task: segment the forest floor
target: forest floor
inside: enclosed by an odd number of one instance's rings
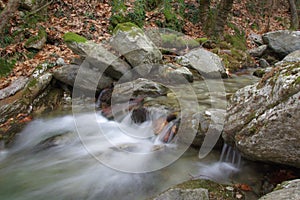
[[[111,15],[111,6],[108,0],[101,1],[91,0],[65,0],[63,1],[53,1],[43,13],[44,18],[33,25],[26,27],[25,39],[19,35],[13,36],[12,40],[9,44],[0,46],[0,52],[1,58],[8,59],[17,55],[16,64],[10,74],[0,78],[0,89],[7,87],[11,82],[15,80],[20,76],[30,76],[36,67],[44,63],[55,67],[57,58],[63,58],[65,63],[69,63],[76,56],[64,43],[62,39],[63,34],[67,32],[74,32],[87,38],[88,39],[98,43],[108,41],[111,36],[111,32],[109,29],[109,19]],[[269,31],[288,29],[290,15],[287,4],[278,0],[278,5],[272,5],[272,10],[267,4],[263,4],[264,1],[251,1],[242,0],[234,4],[232,11],[229,17],[229,22],[233,24],[245,33],[246,38],[251,33],[255,33],[262,34]],[[47,33],[47,43],[40,51],[36,52],[31,56],[30,52],[24,46],[28,36],[37,35],[39,27],[43,27]],[[203,32],[201,22],[197,23],[193,23],[187,19],[184,24],[183,33],[193,38],[209,37]],[[24,12],[19,10],[10,21],[7,35],[13,35],[24,23]],[[159,10],[155,10],[146,13],[145,28],[151,27],[155,27],[155,20],[160,20],[163,16]],[[197,0],[186,0],[185,3],[195,6],[195,9],[199,7]],[[234,30],[226,25],[224,34],[234,34]],[[127,1],[126,5],[129,10],[133,8],[133,1]],[[248,47],[251,48],[252,44],[247,40]]]

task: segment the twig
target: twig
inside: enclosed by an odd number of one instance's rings
[[[53,3],[54,0],[52,0],[46,4],[31,12],[26,15],[26,17],[30,16],[38,12],[46,7],[52,3]]]

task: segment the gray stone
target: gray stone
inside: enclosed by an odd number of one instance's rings
[[[252,42],[258,45],[263,45],[263,40],[261,35],[254,33],[250,33],[248,37]]]
[[[264,58],[260,58],[262,59],[259,59],[259,66],[262,68],[266,68],[270,66],[270,65]]]
[[[185,63],[189,63],[186,67],[194,69],[204,77],[211,78],[216,78],[227,77],[226,71],[221,59],[219,56],[202,48],[198,48],[191,51],[185,55],[184,54],[183,59],[180,59]]]
[[[260,57],[264,54],[267,49],[267,45],[262,45],[256,48],[251,49],[248,51],[251,56],[256,57]]]
[[[131,67],[124,61],[113,54],[104,48],[102,45],[94,43],[90,41],[86,41],[88,42],[81,42],[79,43],[75,42],[67,43],[68,47],[74,52],[78,54],[91,64],[94,69],[103,73],[105,71],[110,78],[118,79],[122,77],[125,73],[128,76],[130,76],[130,71]]]
[[[223,135],[224,140],[235,145],[244,156],[250,159],[255,160],[278,163],[298,167],[300,167],[300,133],[299,135],[300,125],[299,121],[300,115],[300,70],[299,63],[294,63],[273,68],[271,72],[265,74],[259,83],[241,89],[234,94],[231,99],[230,104],[227,110],[227,115]]]
[[[1,90],[0,91],[0,100],[1,100],[8,97],[13,95],[17,92],[24,88],[27,82],[28,82],[28,78],[26,77],[20,76],[22,77],[20,77],[16,80],[12,82],[9,86]]]
[[[275,63],[275,66],[281,65],[287,62],[300,62],[300,50],[297,50],[289,54],[285,57],[284,58],[282,61]]]
[[[188,68],[184,67],[177,67],[171,64],[167,64],[162,66],[159,68],[159,74],[165,79],[167,79],[173,82],[182,83],[193,82],[193,75]]]
[[[295,31],[283,30],[279,30],[281,31],[276,31],[267,33],[263,35],[263,39],[264,43],[268,45],[268,47],[278,54],[282,57],[286,56],[287,55],[292,52],[300,49],[300,31]]]
[[[76,65],[66,65],[62,67],[55,70],[53,76],[54,74],[54,78],[64,83],[73,87],[74,87],[75,80],[77,76],[79,68],[82,67],[81,72],[80,70],[81,74],[78,78],[76,84],[80,89],[87,90],[93,90],[94,87],[98,90],[108,87],[113,83],[113,79],[112,79],[105,74],[103,73],[98,72],[94,70],[90,67],[88,62],[85,61],[83,65],[80,66]]]
[[[162,55],[158,48],[155,45],[146,35],[140,28],[131,23],[123,23],[125,24],[120,24],[115,28],[113,36],[111,39],[111,43],[112,47],[122,55],[125,56],[126,60],[134,67],[144,64],[158,63],[162,62]]]
[[[161,194],[157,197],[152,200],[207,200],[209,199],[208,194],[208,190],[206,189],[201,188],[191,189],[187,189],[173,188],[175,189],[170,189]]]
[[[43,92],[50,83],[52,79],[52,74],[48,73],[45,73],[36,78],[32,77],[30,79],[23,90],[20,91],[20,94],[17,93],[16,95],[12,96],[8,99],[4,99],[0,100],[0,113],[1,117],[0,122],[1,123],[5,122],[9,118],[17,116],[17,114],[22,113],[27,113],[32,111],[32,104],[34,100],[38,98],[38,96],[42,95]]]
[[[286,181],[280,184],[275,188],[273,192],[267,194],[260,198],[259,200],[288,200],[299,200],[300,198],[300,179],[295,179],[297,180]]]
[[[119,102],[125,101],[126,103],[130,98],[131,97],[141,96],[148,97],[154,97],[164,95],[168,94],[167,93],[167,88],[160,84],[150,80],[143,78],[138,78],[138,79],[128,82],[115,85],[113,94],[113,98]]]

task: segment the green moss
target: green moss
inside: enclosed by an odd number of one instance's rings
[[[88,41],[86,38],[79,35],[75,33],[71,32],[68,32],[64,34],[63,37],[64,42],[68,43],[75,42],[80,43],[84,43]]]
[[[122,23],[117,25],[113,31],[113,34],[115,34],[120,30],[124,32],[126,32],[130,31],[130,36],[134,36],[133,37],[139,34],[143,34],[143,31],[136,25],[130,22],[125,22],[127,23]]]
[[[249,130],[249,134],[252,135],[256,134],[257,130],[258,129],[254,126],[252,126]]]
[[[205,37],[203,38],[196,38],[195,40],[201,44],[202,44],[208,41],[209,39]]]
[[[298,78],[294,81],[295,86],[296,85],[300,84],[300,77],[296,77]]]
[[[262,78],[265,73],[265,70],[261,69],[259,69],[255,71],[254,70],[253,75],[258,77],[261,78]]]
[[[37,79],[33,78],[27,85],[27,89],[28,88],[34,87],[37,83]]]
[[[6,60],[2,58],[0,58],[0,77],[4,77],[8,75],[12,70],[16,62],[15,60],[11,60],[13,61]]]
[[[33,36],[28,39],[25,44],[25,46],[29,46],[34,43],[42,39],[42,38],[46,38],[47,36],[47,34],[44,28],[40,28],[38,32],[38,35],[37,36]]]
[[[174,34],[162,34],[161,36],[162,42],[162,46],[165,48],[169,48],[184,49],[188,47],[189,48],[195,48],[200,46],[199,42],[197,40],[186,38],[185,37]]]

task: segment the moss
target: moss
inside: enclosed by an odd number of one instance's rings
[[[0,77],[4,77],[9,74],[12,70],[16,62],[15,60],[9,61],[2,58],[0,58]]]
[[[80,43],[84,43],[88,41],[86,38],[79,35],[75,33],[71,32],[68,32],[64,34],[63,37],[64,42],[68,43],[75,42]]]
[[[38,35],[30,37],[27,41],[26,40],[25,46],[29,46],[34,43],[42,39],[43,38],[47,38],[47,34],[44,28],[40,28],[38,32]]]
[[[252,135],[256,134],[257,130],[258,129],[254,126],[252,126],[249,130],[249,134]]]
[[[188,47],[191,48],[195,48],[200,46],[199,42],[197,40],[191,39],[186,39],[185,37],[176,35],[177,34],[162,34],[161,36],[162,42],[162,46],[166,48],[171,48],[184,49]]]
[[[208,41],[209,39],[205,37],[203,38],[196,38],[195,40],[201,44],[202,44]]]
[[[262,78],[265,73],[265,70],[261,69],[259,69],[255,71],[254,70],[253,75],[257,77]]]
[[[122,23],[117,25],[113,31],[113,34],[115,34],[120,30],[124,32],[132,31],[130,33],[130,36],[134,36],[133,37],[139,34],[143,34],[143,32],[138,26],[133,23],[129,22],[125,22],[127,23]],[[136,29],[133,29],[134,28]]]
[[[296,77],[298,78],[294,81],[295,86],[296,85],[300,84],[300,77]]]
[[[226,187],[226,186],[219,184],[209,180],[205,180],[197,179],[198,180],[193,180],[187,181],[176,186],[175,187],[175,188],[188,189],[192,189],[203,188],[208,189],[209,195],[209,199],[217,199],[228,200],[235,199],[234,196],[234,191],[227,190]]]

